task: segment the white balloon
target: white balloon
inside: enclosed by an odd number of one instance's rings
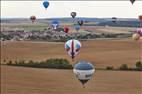
[[[85,61],[80,61],[79,63],[75,64],[73,71],[76,76],[78,79],[78,81],[79,79],[81,83],[84,84],[89,80],[91,79],[95,71],[95,70],[94,66],[90,63]]]
[[[69,56],[73,58],[72,59],[79,53],[81,47],[81,43],[77,40],[73,39],[69,40],[65,43],[65,48]]]

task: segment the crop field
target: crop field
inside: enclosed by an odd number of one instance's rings
[[[131,67],[134,67],[136,62],[139,60],[140,60],[141,55],[141,51],[140,46],[141,45],[140,41],[138,41],[136,42],[130,39],[126,40],[98,40],[82,41],[82,47],[79,54],[75,57],[75,61],[82,60],[87,60],[95,64],[97,68],[102,68],[108,66],[112,66],[117,67],[121,65],[122,64],[127,64]],[[73,63],[64,48],[64,43],[62,42],[40,42],[24,41],[18,42],[4,41],[6,42],[2,42],[1,49],[2,49],[1,58],[2,56],[2,61],[7,60],[5,61],[12,60],[12,61],[19,60],[29,60],[40,61],[45,60],[51,58],[64,58],[68,59],[71,63]]]
[[[101,71],[97,70],[94,75],[92,79],[87,83],[85,88],[83,88],[81,84],[77,79],[73,73],[72,70],[65,70],[45,69],[41,69],[29,68],[19,67],[1,66],[1,72],[2,70],[1,79],[1,94],[115,94],[141,94],[142,92],[141,76],[142,74],[141,72],[113,71]]]

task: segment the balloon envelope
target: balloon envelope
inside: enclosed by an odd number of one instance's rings
[[[65,27],[64,30],[65,33],[68,33],[69,32],[69,28],[67,27]]]
[[[136,33],[132,35],[133,40],[137,41],[138,40],[140,39],[140,35],[137,33]]]
[[[141,37],[142,35],[142,28],[137,28],[136,33],[140,35]]]
[[[140,15],[139,18],[140,21],[142,21],[142,15]]]
[[[44,0],[43,5],[45,8],[46,10],[48,8],[49,4],[49,2],[47,1],[45,1]]]
[[[82,21],[84,20],[79,20],[78,23],[81,27],[82,26],[84,22]]]
[[[80,30],[80,26],[78,25],[76,25],[75,28],[76,31],[79,31]]]
[[[117,20],[117,18],[116,17],[112,17],[112,21],[114,24]]]
[[[136,0],[131,0],[129,1],[133,4],[135,1]]]
[[[79,52],[81,47],[81,43],[77,40],[73,39],[69,40],[65,43],[65,49],[70,57],[73,59],[74,59],[74,58]]]
[[[59,22],[57,20],[53,20],[55,21],[52,21],[52,25],[53,29],[57,29],[59,25]]]
[[[30,19],[32,22],[35,22],[36,18],[36,16],[31,16]]]
[[[72,19],[73,18],[77,17],[76,16],[76,12],[71,12]]]
[[[93,65],[89,62],[85,61],[79,61],[78,63],[74,65],[73,71],[76,76],[80,82],[84,85],[87,81],[91,79],[95,71],[95,69]]]

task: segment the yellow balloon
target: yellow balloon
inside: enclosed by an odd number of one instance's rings
[[[133,40],[137,41],[138,40],[140,39],[140,34],[135,33],[135,34],[132,35]]]

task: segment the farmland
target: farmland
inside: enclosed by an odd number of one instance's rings
[[[132,71],[118,71],[100,70],[96,70],[96,71],[92,79],[86,84],[86,88],[83,88],[73,73],[72,70],[48,69],[30,68],[1,65],[1,93],[4,94],[115,94],[141,94],[142,86],[141,82],[142,82],[141,78],[142,72]],[[65,42],[49,42],[48,39],[43,41],[35,40],[23,40],[19,41],[15,40],[11,41],[12,40],[6,40],[2,41],[0,46],[1,50],[1,64],[5,64],[9,61],[13,62],[22,60],[29,61],[27,60],[39,61],[43,61],[52,58],[64,58],[70,61],[70,64],[74,64],[80,60],[85,60],[90,62],[97,68],[105,68],[108,66],[112,66],[116,68],[120,67],[122,64],[126,64],[130,67],[134,68],[137,61],[141,61],[140,60],[142,56],[141,50],[142,52],[141,44],[142,46],[142,41],[135,41],[130,38],[132,37],[127,37],[123,38],[99,38],[80,40],[82,44],[82,47],[79,53],[75,58],[75,61],[73,62],[65,50],[64,47]],[[133,27],[122,27],[100,26],[82,26],[80,31],[78,33],[81,35],[88,33],[95,34],[120,34],[124,35],[127,34],[131,35],[131,33],[137,28]],[[19,24],[15,23],[14,24],[8,23],[2,23],[2,28],[12,30],[21,29],[29,32],[33,30],[44,32],[45,28],[49,28],[49,24],[41,23],[36,23],[34,24],[25,22]],[[69,35],[76,32],[70,23],[65,23],[60,26],[63,27],[68,24],[70,31]],[[35,34],[38,36],[40,33]],[[20,35],[25,34],[21,33]]]

